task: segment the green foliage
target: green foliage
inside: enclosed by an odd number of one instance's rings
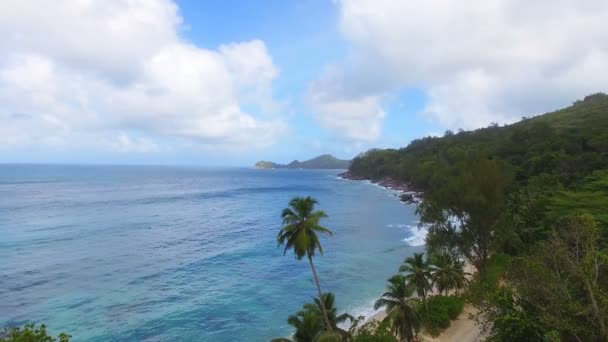
[[[421,222],[429,225],[428,244],[432,252],[445,241],[445,235],[450,236],[453,243],[458,252],[468,259],[477,269],[482,274],[485,270],[487,260],[495,248],[497,232],[502,231],[503,213],[506,206],[506,193],[512,178],[509,166],[505,163],[479,155],[458,162],[453,166],[445,169],[440,177],[442,186],[434,188],[426,193],[423,201],[417,211],[421,216]]]
[[[496,253],[489,259],[487,268],[485,274],[475,274],[475,276],[468,286],[466,294],[469,301],[474,304],[478,305],[492,295],[499,286],[500,282],[505,278],[508,269],[512,262],[512,256],[502,253]]]
[[[372,321],[363,325],[355,331],[355,328],[351,332],[353,342],[398,342],[397,338],[395,338],[390,328],[388,321],[382,322],[376,321]]]
[[[464,262],[457,259],[453,256],[447,253],[442,253],[440,254],[433,255],[430,267],[430,273],[432,281],[432,285],[436,288],[438,292],[447,294],[448,291],[453,289],[457,291],[465,287],[468,282],[466,275],[469,274],[464,272]]]
[[[283,210],[281,216],[283,220],[283,226],[277,236],[278,246],[285,245],[284,256],[290,248],[298,260],[302,259],[306,255],[308,258],[311,269],[320,300],[324,300],[320,284],[312,258],[317,250],[323,255],[323,250],[318,235],[320,232],[321,234],[334,235],[330,230],[320,225],[320,220],[328,215],[321,210],[315,211],[315,206],[319,202],[315,199],[309,196],[307,197],[295,197],[289,203],[289,207]],[[332,325],[330,321],[324,305],[321,306],[326,329],[331,330]]]
[[[360,341],[391,341],[386,332],[392,332],[408,342],[415,339],[421,322],[431,334],[439,334],[462,309],[462,303],[455,305],[449,297],[436,296],[427,299],[431,284],[442,292],[461,287],[462,265],[458,260],[468,259],[479,271],[466,291],[467,298],[480,310],[479,321],[485,325],[490,341],[608,341],[608,251],[608,95],[599,93],[591,95],[567,108],[502,127],[495,124],[473,131],[447,131],[442,138],[429,137],[412,141],[407,147],[399,149],[371,150],[354,159],[349,170],[352,177],[376,180],[387,178],[407,183],[411,189],[424,192],[424,198],[418,209],[422,223],[430,227],[426,242],[429,261],[416,254],[400,269],[407,275],[390,278],[387,290],[375,305],[385,307],[388,315],[382,324],[359,330]],[[298,258],[322,251],[315,241],[316,236],[296,237],[305,225],[315,226],[315,222],[293,226],[298,219],[285,223],[278,242],[288,244]],[[410,297],[415,291],[427,306],[425,310]]]
[[[0,342],[53,342],[57,341],[62,342],[69,342],[71,336],[64,333],[60,333],[57,338],[47,335],[46,326],[43,324],[37,327],[36,324],[30,323],[32,324],[27,324],[23,327],[13,327],[4,329],[4,331],[0,332]]]
[[[594,94],[570,107],[551,113],[524,120],[512,125],[500,127],[495,125],[469,132],[462,131],[457,134],[447,134],[441,138],[428,137],[412,141],[407,147],[399,149],[371,150],[354,159],[349,171],[355,176],[371,179],[378,179],[388,177],[408,183],[414,188],[428,192],[443,186],[444,173],[461,162],[474,156],[484,155],[490,158],[505,161],[514,172],[518,186],[525,185],[530,178],[543,174],[556,175],[561,183],[567,186],[590,174],[595,170],[608,168],[608,157],[606,148],[608,140],[608,94]]]
[[[325,331],[317,338],[316,342],[342,342],[344,341],[344,337],[340,334],[338,332],[332,331]]]
[[[485,327],[489,334],[488,341],[502,342],[502,341],[525,342],[546,341],[543,327],[538,318],[522,308],[521,300],[515,296],[513,289],[509,287],[500,287],[492,291],[488,296],[488,300],[484,303],[483,310],[487,322]]]
[[[335,297],[333,293],[329,292],[330,293],[324,293],[322,297],[322,301],[318,298],[313,298],[313,303],[305,304],[302,310],[311,312],[315,314],[320,317],[323,317],[322,302],[324,303],[326,313],[332,329],[343,333],[344,334],[346,333],[339,328],[338,325],[347,321],[353,322],[354,317],[347,313],[345,313],[338,315],[337,313],[337,309],[335,306]]]
[[[324,227],[320,226],[320,220],[327,217],[326,213],[320,210],[314,212],[314,208],[318,201],[309,196],[307,197],[297,197],[292,199],[289,203],[290,208],[285,208],[282,213],[283,226],[277,237],[277,241],[279,245],[285,245],[284,254],[290,249],[292,249],[297,259],[302,259],[305,255],[314,256],[316,250],[323,254],[323,250],[319,240],[318,233],[333,235],[331,231]]]
[[[349,337],[349,332],[343,330],[338,327],[338,324],[348,321],[352,321],[355,319],[350,315],[346,313],[338,315],[335,305],[335,296],[331,293],[324,293],[322,297],[323,301],[313,297],[313,303],[304,304],[301,309],[296,314],[289,316],[287,321],[295,330],[293,337],[293,342],[315,342],[324,341],[328,342],[337,339],[340,341]],[[327,330],[324,321],[323,311],[321,306],[323,302],[332,328]],[[276,342],[283,341],[290,341],[289,339],[281,338],[272,340]]]
[[[407,257],[402,265],[399,269],[399,272],[405,273],[404,280],[408,283],[414,285],[416,289],[419,298],[425,301],[429,290],[431,289],[431,282],[430,284],[431,277],[429,261],[424,258],[424,253],[414,253],[413,257]]]
[[[422,325],[430,335],[436,337],[442,332],[450,326],[451,320],[455,320],[462,312],[464,307],[464,299],[456,296],[433,296],[428,299],[429,310],[420,310],[420,314]]]
[[[392,331],[399,336],[405,341],[413,341],[416,337],[420,328],[420,320],[416,309],[418,301],[412,297],[415,287],[413,283],[408,282],[408,278],[402,275],[398,274],[390,278],[387,285],[386,292],[376,301],[374,308],[377,310],[384,307],[387,315],[384,321],[389,323]]]
[[[608,170],[597,171],[584,179],[572,189],[567,191],[560,191],[553,196],[548,206],[550,210],[548,214],[554,221],[561,217],[578,213],[588,213],[593,215],[601,223],[607,235],[608,227]]]
[[[598,226],[592,215],[579,215],[562,219],[549,239],[538,244],[534,252],[524,257],[516,258],[508,275],[508,282],[514,286],[526,312],[535,317],[552,330],[558,331],[564,339],[572,339],[590,341],[608,340],[608,257],[608,252],[602,246]]]

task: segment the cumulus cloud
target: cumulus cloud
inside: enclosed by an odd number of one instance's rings
[[[381,122],[385,114],[380,104],[380,97],[373,94],[360,94],[352,96],[347,88],[346,77],[339,69],[328,69],[321,79],[312,84],[308,97],[308,101],[312,105],[319,122],[334,132],[340,137],[349,140],[368,142],[373,141],[379,137],[381,132]]]
[[[608,90],[608,36],[604,27],[608,19],[608,2],[601,0],[542,0],[533,2],[520,0],[473,1],[439,0],[420,1],[362,0],[342,0],[337,2],[340,14],[340,27],[352,51],[347,60],[339,67],[344,77],[333,78],[334,82],[315,82],[312,87],[312,94],[325,94],[324,103],[340,103],[347,97],[352,104],[370,97],[378,100],[402,87],[418,87],[426,91],[429,100],[424,113],[446,128],[473,128],[486,125],[493,121],[508,122],[523,116],[537,114],[569,104],[573,100],[593,92]],[[374,131],[382,118],[363,106],[359,112],[350,108],[339,115],[334,114],[331,121],[345,115]],[[319,115],[327,116],[322,110]]]
[[[178,143],[230,148],[265,146],[274,142],[286,128],[284,121],[272,114],[251,113],[243,109],[259,106],[263,111],[277,105],[272,97],[272,82],[280,75],[264,43],[260,40],[227,43],[214,50],[201,48],[183,40],[179,35],[182,20],[174,3],[168,0],[150,0],[140,1],[115,0],[111,1],[75,1],[1,2],[0,10],[0,100],[4,104],[0,110],[0,142],[6,146],[26,146],[53,145],[66,147],[73,144],[111,147],[121,151],[147,152],[159,150],[153,140],[158,137]]]

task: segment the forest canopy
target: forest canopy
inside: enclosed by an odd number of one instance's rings
[[[349,172],[353,177],[377,180],[388,178],[405,183],[413,190],[424,192],[423,200],[418,209],[422,223],[428,227],[427,251],[430,255],[447,253],[466,259],[479,270],[478,284],[471,287],[470,299],[480,310],[490,341],[608,341],[608,278],[606,270],[608,261],[608,94],[597,93],[575,102],[570,107],[503,126],[495,125],[472,131],[446,131],[443,137],[428,137],[412,141],[408,146],[400,149],[371,150],[355,158]],[[497,268],[492,264],[495,257],[507,261]]]

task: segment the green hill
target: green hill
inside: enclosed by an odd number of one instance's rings
[[[433,184],[432,178],[435,170],[453,164],[458,160],[474,153],[483,153],[489,157],[504,160],[514,167],[517,181],[524,182],[531,177],[543,173],[556,174],[566,186],[590,174],[595,170],[604,168],[608,166],[608,95],[599,93],[588,96],[583,100],[575,102],[572,106],[550,113],[523,120],[512,125],[500,126],[496,125],[472,131],[462,131],[455,133],[447,130],[443,137],[428,137],[412,141],[407,147],[399,149],[371,150],[354,159],[349,171],[353,176],[371,179],[379,179],[389,177],[409,183],[423,190],[428,190]]]
[[[375,180],[390,178],[425,192],[417,209],[421,223],[427,228],[426,253],[431,259],[444,255],[454,255],[473,264],[478,272],[467,290],[467,298],[479,311],[491,341],[608,341],[608,223],[608,94],[593,94],[566,108],[501,127],[496,125],[472,131],[448,132],[441,138],[429,137],[412,141],[406,148],[368,151],[353,160],[347,176],[357,179],[365,178]]]
[[[350,160],[342,160],[328,154],[325,154],[302,162],[295,160],[288,164],[280,164],[272,162],[266,161],[260,161],[255,164],[255,168],[272,169],[280,169],[278,168],[287,169],[346,169],[350,166],[351,162]]]

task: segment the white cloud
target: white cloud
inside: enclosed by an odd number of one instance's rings
[[[116,150],[122,152],[135,152],[142,153],[155,152],[160,150],[160,147],[155,143],[151,141],[144,139],[130,136],[124,132],[120,132],[116,137],[108,143]]]
[[[338,2],[341,29],[352,50],[348,60],[340,67],[344,76],[331,84],[316,82],[312,89],[315,94],[331,94],[324,102],[341,102],[346,97],[353,103],[371,97],[379,99],[403,87],[419,87],[426,91],[430,99],[424,113],[446,128],[472,128],[486,125],[493,121],[508,122],[525,115],[537,114],[567,105],[576,99],[593,92],[608,90],[608,36],[605,29],[608,18],[608,3],[604,0],[551,0],[529,1],[517,0],[475,1],[437,0],[422,1],[362,0],[343,0]],[[350,112],[353,120],[381,122],[382,117],[375,115],[363,107],[359,113]]]
[[[346,88],[346,76],[337,69],[328,69],[322,78],[312,84],[306,98],[315,112],[317,120],[323,125],[334,132],[338,137],[348,140],[368,142],[376,140],[381,135],[381,123],[385,113],[380,104],[380,97],[376,95],[363,94],[356,96],[351,96]]]
[[[181,39],[179,33],[181,21],[176,5],[169,0],[121,1],[75,1],[5,2],[0,5],[0,100],[4,104],[0,110],[0,145],[17,146],[108,146],[121,151],[157,151],[156,138],[182,144],[226,148],[247,148],[272,144],[286,129],[286,124],[276,114],[256,115],[243,109],[258,106],[264,110],[276,105],[272,97],[272,83],[279,73],[263,42],[258,40],[225,44],[217,50],[200,48]],[[128,132],[136,132],[136,139]]]

